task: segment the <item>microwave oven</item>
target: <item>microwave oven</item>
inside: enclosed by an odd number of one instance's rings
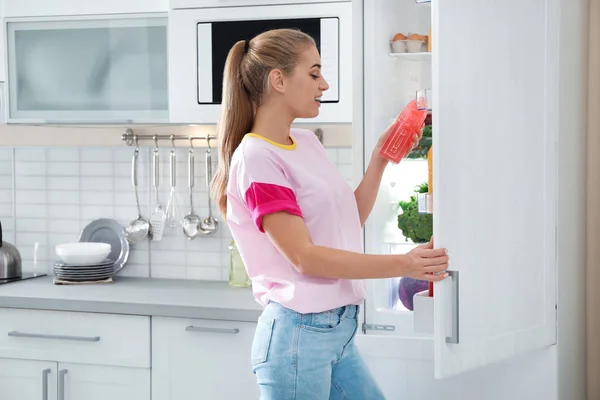
[[[237,41],[251,39],[263,31],[279,28],[291,28],[300,29],[314,38],[321,56],[322,72],[330,87],[323,94],[319,117],[312,119],[294,121],[298,123],[351,123],[352,117],[352,2],[333,2],[326,3],[185,9],[170,10],[169,15],[168,47],[169,55],[169,94],[170,122],[185,124],[215,124],[218,120],[221,104],[223,72],[227,53]]]

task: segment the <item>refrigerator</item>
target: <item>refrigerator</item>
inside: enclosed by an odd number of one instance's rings
[[[401,278],[367,280],[367,297],[357,342],[381,383],[402,372],[442,390],[455,382],[482,375],[507,370],[520,365],[541,365],[536,380],[556,379],[558,266],[562,256],[577,249],[560,241],[560,234],[581,235],[565,218],[574,211],[563,203],[582,188],[582,168],[561,168],[569,160],[580,166],[577,158],[583,150],[584,130],[565,131],[563,116],[570,111],[580,112],[575,104],[564,101],[565,87],[574,87],[569,96],[581,96],[585,91],[575,70],[584,58],[583,53],[572,53],[581,58],[565,61],[568,38],[583,37],[575,28],[561,36],[561,30],[578,26],[586,15],[565,12],[559,0],[506,1],[458,0],[353,0],[354,43],[353,54],[354,138],[355,184],[362,178],[380,135],[408,102],[415,99],[430,112],[432,158],[407,158],[386,168],[376,204],[364,228],[366,254],[403,254],[418,246],[397,227],[401,201],[410,201],[416,187],[432,179],[429,207],[435,246],[447,248],[450,259],[448,278],[414,297],[414,309],[408,309],[398,296]],[[416,380],[404,384],[405,394],[420,392],[408,389]],[[550,388],[542,398],[557,397]],[[572,143],[577,149],[560,147],[560,143]],[[518,373],[514,378],[517,385],[523,383]],[[582,2],[572,6],[583,11]]]

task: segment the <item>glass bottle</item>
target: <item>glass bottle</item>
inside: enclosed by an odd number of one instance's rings
[[[232,240],[229,246],[230,258],[229,283],[230,287],[250,287],[251,282],[248,276],[244,265],[242,259],[236,246],[235,241]]]

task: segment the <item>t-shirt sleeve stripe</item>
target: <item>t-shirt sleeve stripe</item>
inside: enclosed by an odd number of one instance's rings
[[[292,189],[283,186],[267,183],[253,182],[245,192],[245,200],[257,228],[263,233],[262,220],[265,215],[272,213],[283,211],[302,217],[302,213],[297,203],[295,195]]]

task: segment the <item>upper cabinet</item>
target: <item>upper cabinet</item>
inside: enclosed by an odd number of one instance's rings
[[[117,14],[70,17],[48,17],[6,18],[7,52],[7,86],[8,96],[7,119],[9,123],[143,123],[168,122],[167,23],[167,13],[152,13],[148,14]],[[36,9],[43,11],[45,3],[39,2]]]
[[[167,12],[169,8],[169,0],[116,0],[94,1],[68,0],[54,0],[50,1],[42,0],[2,0],[3,6],[6,17],[60,16],[114,14],[137,13]]]
[[[0,29],[0,83],[5,81],[5,34],[4,24]],[[3,21],[5,16],[4,11],[5,5],[6,1],[0,1],[0,21]],[[3,103],[4,101],[3,93],[0,93],[0,99]],[[4,116],[0,116],[1,119]]]
[[[349,2],[352,0],[253,0],[249,2],[248,0],[170,0],[170,8],[173,9],[199,8],[214,7],[223,7],[257,5],[295,4],[327,3],[338,2]]]

